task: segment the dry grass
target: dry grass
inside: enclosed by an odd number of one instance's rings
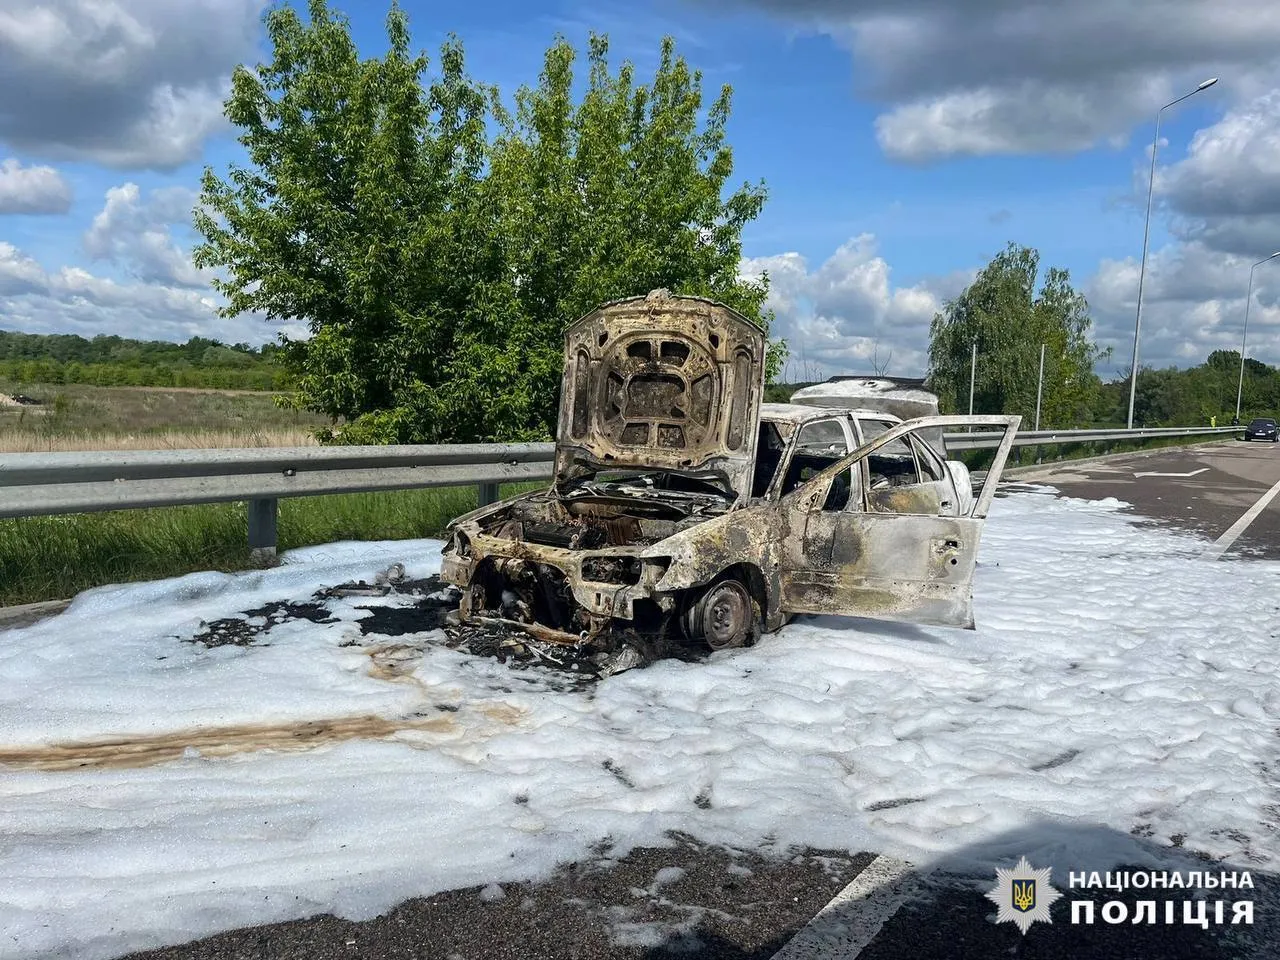
[[[312,413],[280,409],[270,393],[169,388],[99,387],[84,385],[17,385],[0,382],[0,394],[22,393],[43,401],[39,406],[0,407],[0,453],[60,451],[248,447],[313,445],[312,431],[329,421]]]
[[[148,434],[79,434],[55,436],[38,434],[32,431],[6,430],[0,427],[0,453],[52,453],[62,451],[167,451],[171,449],[208,449],[234,447],[315,447],[316,441],[310,430],[286,428],[247,431],[231,430],[177,430]]]
[[[176,449],[252,447],[315,446],[316,441],[311,431],[298,428],[277,428],[249,431],[226,430],[172,431],[137,434],[96,433],[51,435],[33,431],[7,430],[0,426],[0,453]]]

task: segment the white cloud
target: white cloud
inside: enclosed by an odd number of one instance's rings
[[[1156,185],[1156,222],[1171,229],[1176,242],[1153,252],[1147,267],[1140,359],[1156,366],[1199,364],[1213,349],[1239,349],[1250,264],[1280,249],[1280,6],[1268,0],[1151,0],[1126,5],[1104,0],[759,0],[689,0],[705,4],[756,6],[835,40],[851,51],[861,95],[882,106],[874,125],[882,150],[899,160],[928,161],[951,156],[1071,152],[1102,144],[1123,147],[1135,122],[1148,128],[1158,107],[1217,75],[1222,83],[1198,95],[1195,105],[1227,105],[1226,115],[1194,136],[1185,158],[1172,163],[1164,151]],[[1096,340],[1115,349],[1111,373],[1127,366],[1131,352],[1138,280],[1137,257],[1103,262],[1083,287],[1091,302]],[[1279,261],[1260,270],[1249,320],[1249,354],[1280,364]],[[791,307],[798,294],[791,288],[779,296],[789,321],[801,329],[817,331],[823,312],[806,303]],[[1134,182],[1140,206],[1145,203],[1148,165],[1140,160]],[[805,290],[820,282],[800,260],[798,277]],[[943,297],[934,282],[921,291]],[[841,322],[827,322],[823,329],[840,331]]]
[[[181,247],[172,232],[175,226],[185,239],[191,240],[191,212],[198,199],[198,193],[184,187],[168,187],[154,190],[144,199],[138,186],[132,182],[108,189],[104,205],[83,237],[84,248],[93,259],[109,261],[124,267],[141,281],[199,288],[208,287],[212,272],[197,270],[191,262],[190,246]]]
[[[47,278],[42,267],[35,261],[10,243],[0,241],[0,297],[13,296],[40,292],[47,289]]]
[[[1098,144],[1123,143],[1134,123],[1149,121],[1158,107],[1211,76],[1223,76],[1224,84],[1202,98],[1247,96],[1273,83],[1280,70],[1280,7],[1270,0],[1147,0],[1126,4],[1106,0],[817,0],[690,0],[704,5],[760,7],[817,32],[828,34],[851,52],[862,95],[885,108],[875,126],[885,152],[903,160],[924,161],[946,156],[1072,151]]]
[[[254,56],[263,0],[47,0],[39,4],[0,0],[0,88],[8,92],[0,120],[0,139],[25,152],[60,158],[94,161],[117,167],[171,168],[198,158],[204,140],[222,126],[221,105],[233,66]]]
[[[1219,121],[1195,134],[1183,160],[1161,170],[1158,183],[1161,192],[1171,198],[1179,212],[1199,216],[1234,214],[1280,213],[1280,90],[1273,90],[1249,103],[1230,111]]]
[[[71,188],[56,169],[49,166],[24,166],[15,158],[10,157],[0,161],[0,214],[64,214],[70,209],[72,198]]]
[[[1280,249],[1280,90],[1265,91],[1232,109],[1217,122],[1195,133],[1183,159],[1158,168],[1155,189],[1159,214],[1167,217],[1176,241],[1152,253],[1147,262],[1139,361],[1146,366],[1198,365],[1215,349],[1240,350],[1251,265]],[[1131,359],[1140,265],[1137,256],[1120,261],[1104,260],[1087,288],[1101,341],[1115,346],[1115,368],[1127,369]],[[1270,364],[1280,364],[1280,275],[1268,264],[1255,271],[1254,300],[1249,312],[1248,354]],[[1135,177],[1135,192],[1145,192],[1150,167],[1144,162]]]
[[[955,286],[954,278],[908,288],[892,286],[889,265],[878,253],[874,236],[863,234],[845,243],[814,270],[804,256],[794,252],[743,260],[740,273],[753,278],[767,272],[771,283],[768,305],[777,316],[772,335],[788,339],[792,357],[786,379],[824,378],[834,374],[872,372],[877,365],[888,374],[919,375],[924,371],[927,359],[929,321]]]
[[[1201,242],[1209,248],[1257,260],[1280,249],[1280,90],[1272,90],[1228,112],[1220,121],[1196,133],[1184,159],[1158,171],[1156,192],[1175,219],[1174,226],[1180,236]]]
[[[1213,350],[1240,350],[1250,265],[1253,261],[1193,243],[1173,243],[1148,257],[1144,287],[1139,363],[1147,367],[1192,366],[1202,363]],[[1115,347],[1112,370],[1127,370],[1131,363],[1140,265],[1136,257],[1120,261],[1104,260],[1085,286],[1095,324],[1095,337],[1101,345]],[[1255,276],[1254,299],[1249,314],[1248,355],[1274,365],[1280,363],[1280,275],[1268,278],[1260,267]]]
[[[892,267],[878,253],[874,237],[864,234],[847,242],[814,268],[802,254],[791,252],[743,260],[740,270],[745,277],[769,273],[771,287],[768,305],[778,317],[771,334],[788,339],[793,356],[786,379],[825,378],[833,374],[871,372],[878,366],[891,375],[922,375],[927,367],[929,324],[934,314],[974,279],[979,265],[909,287],[892,285]],[[1140,364],[1158,367],[1198,365],[1216,349],[1239,350],[1251,260],[1218,251],[1198,243],[1174,243],[1150,254],[1145,279]],[[1087,296],[1093,321],[1092,334],[1099,346],[1114,348],[1112,359],[1096,371],[1106,379],[1126,370],[1131,359],[1139,267],[1137,258],[1102,261],[1094,275],[1076,286]],[[1280,365],[1280,262],[1270,275],[1258,268],[1249,320],[1248,355]]]
[[[106,333],[134,338],[184,341],[195,335],[231,342],[263,343],[272,340],[282,331],[298,338],[307,336],[306,326],[271,324],[255,313],[224,319],[216,314],[221,300],[209,287],[193,288],[155,282],[121,282],[69,265],[50,272],[11,244],[0,242],[0,328],[35,333],[75,333],[88,337]]]
[[[1046,84],[1029,80],[1010,87],[987,86],[955,91],[906,103],[878,117],[875,124],[877,140],[887,155],[904,161],[921,162],[953,155],[976,155],[1071,152],[1087,149],[1101,140],[1112,138],[1164,92],[1148,82],[1125,88],[1119,94],[1098,84]]]

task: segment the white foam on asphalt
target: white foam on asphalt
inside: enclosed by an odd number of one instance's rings
[[[338,601],[336,624],[285,623],[267,632],[265,646],[205,648],[182,641],[207,621],[374,572],[399,559],[415,577],[437,568],[439,543],[344,544],[294,553],[281,569],[236,575],[206,574],[88,592],[52,621],[0,633],[0,747],[231,725],[359,715],[451,717],[445,728],[406,731],[391,740],[331,743],[306,752],[251,752],[217,760],[191,755],[157,766],[56,772],[7,769],[0,783],[0,957],[103,957],[252,924],[332,912],[348,918],[372,917],[408,896],[543,876],[608,835],[620,849],[662,841],[665,830],[767,852],[793,844],[877,852],[923,864],[944,856],[985,876],[1011,855],[1064,872],[1146,861],[1142,848],[1122,842],[1132,829],[1236,862],[1275,866],[1280,836],[1270,828],[1278,802],[1280,563],[1205,560],[1202,539],[1133,521],[1116,501],[1085,502],[1030,490],[996,500],[984,538],[976,584],[976,632],[825,618],[803,619],[749,649],[718,653],[702,664],[667,662],[604,680],[591,692],[563,693],[529,672],[429,645],[410,682],[375,679],[354,637],[364,598]],[[1018,850],[1005,850],[992,838],[1020,836]],[[1111,828],[1089,846],[1085,825]]]

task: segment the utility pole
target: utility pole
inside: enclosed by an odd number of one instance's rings
[[[977,344],[975,339],[972,344],[971,361],[971,374],[969,398],[969,415],[973,415],[976,372],[976,364]]]
[[[1044,372],[1045,349],[1046,345],[1042,343],[1040,353],[1039,373],[1038,378],[1037,394],[1034,430],[1038,431],[1040,427],[1040,422],[1042,391]]]
[[[1249,315],[1249,308],[1252,297],[1253,275],[1257,266],[1264,264],[1280,256],[1280,250],[1267,258],[1259,261],[1251,267],[1244,319],[1244,327],[1242,335],[1242,343],[1240,355],[1240,368],[1237,397],[1236,412],[1236,421],[1240,418],[1247,338],[1247,326]]]
[[[1149,229],[1151,214],[1161,115],[1164,110],[1218,83],[1218,78],[1214,77],[1201,82],[1194,90],[1164,105],[1157,111],[1151,158],[1151,166],[1144,232],[1143,248],[1139,279],[1133,351],[1131,367],[1127,429],[1133,428],[1137,378],[1139,374],[1139,340],[1141,324],[1143,293],[1149,236]]]

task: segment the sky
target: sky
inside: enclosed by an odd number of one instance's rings
[[[433,54],[450,33],[462,39],[471,75],[509,93],[536,80],[544,51],[559,33],[583,50],[590,30],[609,34],[613,59],[652,73],[664,34],[703,76],[709,94],[730,83],[735,94],[728,132],[737,164],[732,183],[763,180],[770,194],[761,216],[744,231],[744,276],[769,272],[776,334],[788,339],[793,353],[788,380],[869,371],[911,376],[926,370],[929,320],[1009,241],[1035,247],[1044,267],[1063,266],[1089,300],[1097,343],[1114,351],[1098,373],[1119,376],[1130,367],[1155,116],[1161,107],[1215,76],[1220,82],[1162,112],[1142,317],[1141,364],[1193,366],[1215,349],[1240,350],[1251,265],[1280,249],[1280,6],[1269,0],[1072,0],[594,0],[500,0],[468,3],[404,0],[416,46]],[[267,57],[263,0],[0,0],[0,247],[0,329],[183,340],[195,335],[258,343],[305,331],[251,315],[218,317],[221,299],[191,262],[190,214],[206,164],[222,176],[242,155],[221,109],[233,67]],[[1280,364],[1280,262],[1279,258],[1256,269],[1247,354]],[[362,52],[374,57],[385,51],[385,0],[339,0]]]

